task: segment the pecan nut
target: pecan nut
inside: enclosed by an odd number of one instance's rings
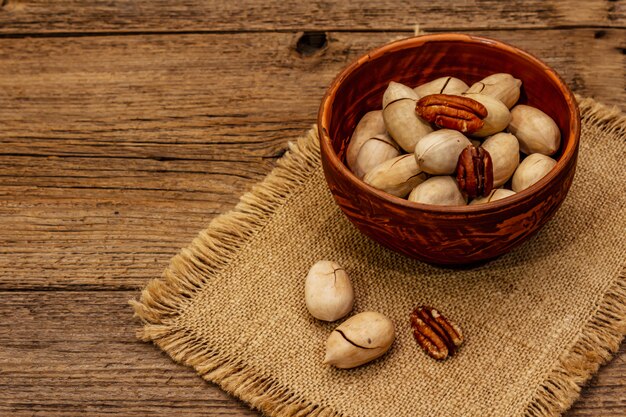
[[[463,336],[461,330],[435,309],[427,306],[419,306],[414,309],[410,316],[410,321],[414,337],[421,348],[431,357],[438,360],[443,360],[455,354],[458,349],[463,342]]]
[[[459,156],[456,169],[456,177],[459,188],[471,198],[486,196],[490,193],[493,188],[493,165],[490,154],[484,148],[471,145],[463,150]]]
[[[483,127],[484,123],[483,119],[488,116],[488,111],[484,105],[477,101],[467,97],[443,94],[433,94],[420,98],[416,104],[416,111],[419,116],[441,128],[447,128],[470,134],[477,131]]]

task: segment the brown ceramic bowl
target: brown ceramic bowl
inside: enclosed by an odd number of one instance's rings
[[[580,131],[580,117],[574,96],[554,70],[527,52],[493,39],[459,34],[435,34],[415,37],[387,44],[361,57],[342,71],[330,86],[321,104],[318,119],[323,167],[330,190],[342,211],[361,232],[384,246],[408,256],[431,263],[445,265],[469,264],[493,258],[509,251],[533,235],[553,216],[563,201],[571,185],[576,166]],[[356,124],[367,111],[381,108],[382,95],[390,81],[397,81],[412,87],[439,77],[451,75],[460,78],[470,85],[488,75],[501,72],[509,73],[523,81],[522,95],[519,102],[537,107],[552,117],[559,127],[562,135],[561,149],[555,157],[559,162],[550,173],[533,186],[511,197],[487,204],[467,206],[438,206],[415,203],[382,192],[362,182],[344,164],[347,145]]]

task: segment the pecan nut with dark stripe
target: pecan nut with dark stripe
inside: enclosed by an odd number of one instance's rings
[[[471,198],[486,196],[492,191],[494,182],[493,173],[493,164],[489,152],[481,147],[476,147],[469,145],[463,150],[459,156],[456,169],[456,175],[457,183],[461,191],[465,193]]]
[[[477,101],[467,97],[444,94],[431,94],[423,97],[416,102],[416,111],[419,116],[441,128],[451,129],[470,134],[479,130],[485,125],[483,119],[487,117],[488,112],[485,106]]]
[[[431,357],[438,360],[443,360],[455,354],[462,343],[464,339],[461,331],[458,326],[451,322],[434,308],[426,306],[417,306],[410,316],[410,321],[414,337],[421,348]]]

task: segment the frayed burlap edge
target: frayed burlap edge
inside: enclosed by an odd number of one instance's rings
[[[217,384],[227,392],[241,399],[267,415],[279,417],[342,417],[342,414],[320,404],[313,403],[235,358],[206,345],[184,329],[177,327],[176,319],[195,293],[207,285],[251,238],[260,231],[278,207],[282,206],[299,186],[305,183],[319,167],[320,161],[319,141],[315,126],[305,136],[290,144],[288,152],[278,161],[277,166],[266,178],[241,197],[240,201],[233,210],[216,218],[195,238],[191,244],[172,259],[162,278],[150,281],[143,290],[139,300],[130,300],[135,312],[145,325],[137,334],[141,340],[153,342],[178,362],[193,367],[201,377]]]
[[[596,373],[600,366],[608,362],[617,351],[626,333],[626,265],[623,265],[619,276],[599,301],[595,313],[590,320],[582,329],[570,349],[560,357],[555,367],[551,370],[543,384],[539,387],[527,409],[525,415],[531,417],[550,417],[559,415],[568,409],[578,399],[582,386]],[[593,99],[576,96],[580,108],[582,123],[593,123],[609,134],[626,135],[626,116],[616,107],[611,108],[597,102]]]
[[[277,166],[264,180],[242,196],[236,207],[228,213],[217,217],[193,241],[190,245],[175,256],[161,278],[150,281],[143,290],[139,299],[129,301],[144,327],[137,332],[140,339],[153,342],[178,362],[194,368],[202,378],[217,384],[225,391],[241,399],[269,416],[280,417],[340,417],[344,415],[322,404],[315,404],[237,359],[197,339],[185,329],[176,326],[176,319],[194,294],[210,283],[248,241],[263,228],[268,219],[320,165],[318,132],[314,127],[305,136],[290,144],[287,154],[277,162]],[[571,349],[562,356],[534,395],[524,414],[530,417],[550,417],[557,416],[571,406],[578,397],[582,386],[617,350],[626,332],[626,266],[598,303],[596,312],[580,332]],[[598,125],[608,133],[626,133],[626,116],[616,108],[609,108],[590,98],[577,97],[583,121]]]

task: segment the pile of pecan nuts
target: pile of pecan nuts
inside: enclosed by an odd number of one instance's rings
[[[380,357],[390,350],[396,336],[396,329],[391,319],[376,311],[365,311],[348,318],[336,327],[327,338],[324,363],[342,369],[354,368]],[[345,269],[336,262],[325,260],[317,261],[310,269],[305,280],[305,301],[308,312],[316,319],[329,322],[337,321],[350,313],[353,307],[355,296],[351,281]],[[442,360],[454,355],[462,344],[464,339],[461,329],[437,310],[428,306],[417,306],[410,315],[410,324],[413,336],[420,347],[432,358]]]
[[[522,82],[509,74],[499,73],[489,76],[471,86],[454,77],[442,77],[413,88],[396,82],[390,83],[383,97],[382,109],[366,113],[355,128],[348,146],[346,158],[348,165],[354,174],[372,186],[393,195],[420,203],[442,205],[461,205],[486,203],[508,197],[529,187],[545,176],[557,163],[551,156],[559,150],[561,139],[559,128],[551,117],[539,109],[518,103]]]

